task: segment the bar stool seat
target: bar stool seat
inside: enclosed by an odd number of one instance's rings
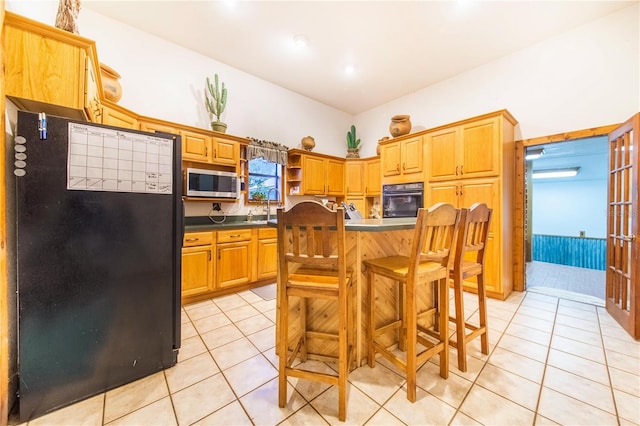
[[[391,256],[363,261],[366,274],[369,308],[367,333],[368,361],[369,367],[375,367],[375,353],[380,354],[405,373],[407,378],[407,399],[414,403],[416,399],[416,375],[418,367],[437,353],[440,357],[440,375],[444,378],[448,378],[448,291],[449,259],[458,221],[459,211],[450,204],[439,203],[427,210],[419,208],[410,256]],[[377,311],[382,306],[377,306],[375,275],[391,279],[398,283],[397,291],[399,303],[396,319],[383,325],[377,325]],[[417,306],[418,291],[429,283],[437,283],[433,292],[438,298],[431,307],[419,312]],[[380,341],[379,336],[395,330],[398,334],[398,347],[402,352],[406,351],[406,357],[398,356],[386,345]],[[419,319],[427,316],[437,317],[435,331],[419,324]],[[384,305],[384,309],[395,308]],[[424,347],[418,352],[420,344]]]

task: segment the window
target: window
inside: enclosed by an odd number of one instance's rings
[[[282,171],[283,167],[279,164],[268,161],[262,158],[256,158],[248,161],[248,176],[247,193],[248,201],[253,201],[258,202],[266,200],[269,190],[273,188],[277,189],[280,194],[282,194]],[[269,195],[271,200],[277,200],[283,198],[273,191]]]

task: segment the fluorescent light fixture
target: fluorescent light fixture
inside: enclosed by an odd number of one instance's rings
[[[545,153],[544,148],[537,148],[533,149],[527,149],[525,157],[525,160],[529,161],[530,160],[534,160],[539,158]]]
[[[534,170],[532,176],[533,179],[554,178],[572,177],[577,175],[581,167],[574,167],[572,168],[557,169],[543,170]]]

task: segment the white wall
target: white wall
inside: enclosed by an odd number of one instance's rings
[[[211,119],[207,113],[204,100],[205,78],[218,73],[228,88],[228,103],[221,120],[228,124],[227,133],[244,137],[252,137],[281,143],[289,147],[299,147],[301,138],[310,134],[316,141],[315,151],[342,157],[346,156],[346,133],[354,119],[350,115],[221,63],[86,9],[81,9],[78,22],[80,35],[95,41],[100,61],[115,69],[122,77],[123,97],[117,104],[143,115],[201,128],[209,129]],[[54,26],[58,0],[21,0],[7,2],[5,9]],[[211,203],[189,203],[186,209],[187,216],[204,216],[211,211]],[[222,203],[227,214],[246,214],[248,209],[241,203]]]
[[[388,127],[392,116],[398,114],[410,114],[414,131],[441,125],[501,109],[508,109],[520,123],[516,131],[516,139],[525,139],[623,122],[640,110],[640,5],[636,4],[622,10],[452,78],[357,115],[355,121],[363,143],[362,156],[374,154],[376,141],[383,136],[389,136]]]
[[[524,139],[621,122],[640,110],[640,29],[640,5],[635,5],[510,55],[370,110],[354,117],[242,72],[85,9],[80,12],[79,26],[81,34],[96,41],[100,60],[122,73],[123,97],[120,104],[141,114],[204,128],[209,127],[204,101],[204,78],[218,72],[229,88],[229,103],[222,119],[229,124],[228,133],[276,141],[291,147],[298,146],[302,136],[313,135],[316,141],[316,151],[339,156],[345,156],[345,130],[354,122],[363,141],[361,156],[375,155],[377,139],[388,134],[389,118],[397,114],[410,114],[415,131],[506,108],[520,121],[515,138]],[[57,0],[7,1],[6,9],[54,25]],[[187,215],[207,214],[210,207],[208,203],[188,207]],[[229,209],[231,214],[244,211],[241,205]]]
[[[534,181],[533,188],[532,230],[534,234],[580,237],[580,231],[585,231],[585,236],[593,238],[605,238],[607,221],[607,178],[599,180],[540,182]]]

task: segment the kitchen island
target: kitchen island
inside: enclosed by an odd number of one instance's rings
[[[416,218],[389,218],[385,219],[363,219],[346,221],[346,245],[347,267],[352,269],[356,296],[353,316],[355,324],[350,324],[349,329],[352,334],[357,364],[352,367],[361,366],[366,360],[367,351],[366,344],[366,325],[368,321],[368,296],[365,276],[362,266],[363,260],[394,255],[409,255],[415,228]],[[384,323],[396,319],[398,302],[398,285],[390,280],[376,276],[377,283],[376,292],[378,323]],[[307,313],[308,330],[329,332],[336,329],[338,317],[336,304],[322,300],[313,300],[308,304]],[[337,341],[333,344],[323,340],[321,344],[310,340],[309,345],[310,358],[323,359],[323,355],[328,355],[337,351]],[[433,305],[433,287],[427,284],[426,291],[421,291],[417,300],[419,310]],[[297,302],[290,303],[289,319],[290,327],[290,336],[295,336],[298,330],[297,321],[299,317]],[[397,336],[390,333],[386,336],[389,347],[395,343]],[[276,221],[269,221],[268,226],[277,227]],[[431,326],[431,320],[428,319],[425,326]],[[279,323],[279,313],[276,319]]]

